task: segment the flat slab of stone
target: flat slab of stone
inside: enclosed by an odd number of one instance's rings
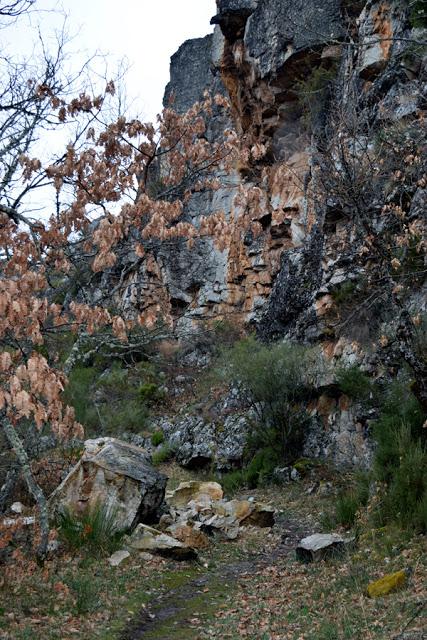
[[[177,560],[188,560],[197,558],[197,553],[193,548],[188,546],[176,539],[151,527],[140,523],[133,532],[127,539],[127,545],[130,549],[158,554],[167,557],[171,557]]]
[[[300,541],[296,549],[296,558],[304,562],[310,562],[322,560],[326,558],[342,554],[348,546],[354,542],[354,538],[344,538],[336,533],[326,534],[319,534],[321,533],[308,536]]]

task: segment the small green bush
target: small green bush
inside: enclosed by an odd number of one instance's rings
[[[356,520],[357,512],[368,504],[369,496],[369,490],[371,479],[369,474],[360,472],[355,479],[355,485],[348,491],[339,494],[335,506],[335,523],[348,528],[353,526]]]
[[[85,550],[91,555],[109,555],[120,548],[121,540],[125,532],[118,527],[116,520],[116,514],[105,505],[98,504],[97,506],[80,514],[76,513],[70,509],[64,509],[59,513],[57,524],[60,538],[73,550]]]
[[[280,464],[280,456],[277,451],[271,448],[266,448],[257,452],[249,463],[245,470],[245,481],[249,488],[254,488],[271,482],[273,475],[274,468]]]
[[[231,496],[233,495],[246,484],[246,476],[245,471],[240,469],[241,470],[235,470],[223,475],[219,480],[219,481],[223,488],[226,495]]]
[[[163,431],[162,430],[158,430],[153,433],[151,437],[151,442],[153,446],[157,446],[163,443],[165,439],[165,436]]]
[[[368,400],[374,389],[373,381],[356,365],[339,369],[336,374],[336,379],[341,391],[349,397],[359,401],[364,401]]]
[[[74,596],[75,602],[75,610],[77,614],[85,614],[90,613],[97,609],[100,605],[100,593],[98,585],[94,581],[92,577],[83,575],[84,576],[73,576],[65,581],[67,585],[71,590]]]
[[[221,345],[230,347],[241,338],[241,327],[227,319],[223,319],[215,321],[212,328],[216,343]]]
[[[172,447],[168,444],[164,444],[161,448],[152,455],[152,465],[157,466],[171,459],[174,455],[174,451]]]
[[[423,28],[427,27],[427,8],[425,0],[410,0],[410,13],[409,17],[410,23],[413,28]]]
[[[374,462],[375,479],[385,484],[385,490],[380,504],[376,512],[376,517],[381,525],[393,521],[406,528],[414,528],[422,533],[427,531],[426,507],[427,503],[427,438],[423,426],[425,415],[419,403],[410,390],[410,382],[406,380],[398,380],[391,385],[382,405],[381,414],[374,426],[374,434],[377,444]]]
[[[91,395],[94,385],[99,373],[94,367],[88,367],[78,366],[73,369],[68,377],[68,384],[65,389],[63,396],[64,403],[73,406],[75,410],[76,420],[80,423],[90,432],[98,432],[100,425],[99,417]]]
[[[427,532],[426,508],[427,502],[427,451],[420,441],[412,438],[409,427],[403,425],[397,435],[398,456],[393,471],[390,475],[388,485],[380,506],[378,514],[381,522],[397,521],[403,528],[414,528],[423,533]]]
[[[338,304],[342,304],[352,299],[355,292],[357,288],[357,283],[352,280],[347,280],[339,285],[332,294],[334,301]]]
[[[299,104],[303,112],[303,119],[307,127],[312,129],[316,129],[325,109],[332,86],[336,78],[337,72],[336,67],[328,68],[321,66],[313,68],[311,74],[307,77],[305,77],[296,83],[296,91]]]
[[[410,381],[396,380],[390,385],[381,405],[380,416],[373,425],[373,434],[377,444],[374,461],[374,465],[377,481],[389,483],[392,479],[400,463],[399,432],[404,425],[409,428],[411,442],[426,438],[422,428],[425,417],[421,407],[417,400],[410,390]]]
[[[348,493],[339,496],[336,503],[336,519],[337,523],[345,527],[350,528],[355,523],[356,515],[361,505],[358,500],[356,494]]]
[[[313,382],[316,372],[315,352],[303,346],[284,342],[280,342],[268,345],[262,344],[251,337],[236,342],[233,347],[223,351],[220,360],[220,371],[223,378],[233,386],[238,387],[256,416],[253,433],[249,447],[248,457],[252,459],[257,451],[269,449],[277,453],[276,458],[293,460],[301,453],[304,432],[309,420],[305,407],[312,391]],[[253,466],[259,465],[258,458],[254,458]]]
[[[149,416],[149,406],[157,396],[158,386],[150,380],[153,374],[151,367],[144,366],[147,363],[139,363],[132,367],[127,368],[120,362],[116,361],[109,370],[99,375],[92,391],[91,399],[94,406],[94,393],[98,394],[96,406],[98,417],[98,421],[101,427],[102,433],[116,435],[124,431],[139,433],[145,427]],[[147,376],[147,381],[141,384],[141,376]]]
[[[159,393],[159,389],[157,384],[150,382],[142,384],[139,388],[139,393],[141,401],[147,403],[156,399]]]

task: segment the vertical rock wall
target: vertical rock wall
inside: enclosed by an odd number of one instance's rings
[[[184,214],[197,225],[198,218],[223,208],[230,220],[241,213],[234,200],[239,184],[261,188],[261,206],[255,218],[263,231],[256,238],[248,231],[236,229],[227,250],[219,251],[211,239],[199,240],[190,251],[182,240],[153,248],[150,258],[129,273],[121,294],[130,314],[150,304],[162,310],[178,329],[194,329],[198,323],[225,318],[241,323],[255,324],[262,339],[285,337],[321,344],[326,358],[337,365],[356,362],[369,370],[376,359],[369,347],[381,324],[394,313],[371,305],[370,310],[344,319],[337,301],[346,289],[357,293],[360,282],[370,267],[368,258],[360,258],[360,237],[349,222],[349,212],[339,211],[331,200],[317,200],[318,152],[324,135],[339,136],[340,132],[327,127],[328,114],[338,103],[350,104],[349,91],[354,104],[378,130],[390,123],[404,124],[409,117],[422,119],[425,108],[426,48],[411,53],[414,39],[426,40],[426,30],[411,28],[407,1],[401,0],[350,2],[343,0],[218,0],[214,34],[185,42],[171,59],[171,78],[165,93],[165,105],[171,101],[175,109],[184,112],[207,91],[227,95],[232,104],[232,125],[249,144],[262,143],[268,152],[258,161],[242,162],[213,197],[202,192],[193,195]],[[310,437],[311,452],[326,453],[338,462],[369,460],[366,438],[370,418],[356,407],[347,407],[348,399],[338,397],[325,382],[325,390],[312,412],[318,417],[319,430]],[[217,111],[209,124],[207,135],[214,140],[230,123]],[[412,217],[425,217],[425,188],[420,187],[413,196]],[[417,309],[426,310],[425,282],[407,302]],[[372,126],[356,142],[370,149],[375,143]],[[315,83],[328,78],[328,91]],[[312,122],[307,124],[307,102]],[[371,202],[373,212],[382,207]]]

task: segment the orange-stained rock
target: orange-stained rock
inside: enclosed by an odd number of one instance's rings
[[[223,491],[221,485],[215,482],[208,482],[188,481],[186,482],[182,482],[174,491],[166,493],[166,500],[168,504],[174,507],[181,507],[185,506],[191,501],[196,501],[201,500],[205,502],[207,497],[209,501],[217,501],[223,499]]]
[[[174,538],[189,547],[196,549],[204,549],[209,547],[209,538],[201,531],[189,525],[176,523],[167,528],[167,532]]]

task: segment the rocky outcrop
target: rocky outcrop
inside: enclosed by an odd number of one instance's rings
[[[166,497],[166,507],[158,525],[158,529],[140,523],[132,533],[124,539],[129,551],[149,552],[178,560],[190,560],[198,558],[196,549],[205,549],[211,545],[210,537],[215,534],[221,535],[230,540],[234,540],[249,527],[269,528],[275,524],[275,509],[269,505],[258,503],[253,500],[237,500],[225,501],[222,488],[217,482],[203,482],[191,481],[182,483],[173,491],[169,492]]]
[[[412,26],[408,3],[403,0],[377,0],[350,2],[343,0],[218,0],[214,34],[184,43],[171,59],[171,79],[165,94],[165,103],[183,112],[205,92],[226,94],[232,106],[229,120],[217,109],[208,123],[207,137],[215,141],[230,123],[248,145],[262,144],[265,154],[240,160],[234,172],[214,195],[202,192],[192,194],[183,216],[197,224],[200,217],[222,209],[230,221],[246,216],[251,224],[256,223],[260,233],[254,234],[250,227],[234,225],[225,250],[219,250],[211,238],[196,241],[190,250],[184,241],[155,246],[124,278],[120,298],[129,316],[149,307],[160,310],[180,336],[197,333],[197,327],[224,318],[237,324],[254,325],[262,340],[282,338],[320,344],[326,360],[344,360],[339,344],[356,354],[364,350],[364,363],[371,372],[379,365],[373,345],[403,310],[412,315],[427,311],[425,273],[420,266],[404,294],[397,293],[384,269],[384,253],[375,240],[384,234],[383,207],[400,205],[409,225],[416,225],[420,239],[425,232],[426,186],[420,169],[404,193],[389,184],[399,167],[391,165],[374,184],[370,170],[360,170],[362,157],[374,172],[383,159],[374,155],[382,135],[389,139],[391,126],[397,139],[408,126],[424,122],[426,66],[425,30]],[[371,454],[368,441],[370,417],[319,383],[319,397],[313,412],[316,427],[307,442],[307,450],[343,463],[367,464]],[[243,451],[245,428],[227,417],[219,438],[218,424],[187,415],[164,429],[177,451],[179,462],[189,466],[208,461],[225,461],[224,469],[238,463]],[[253,212],[234,199],[240,185],[260,189],[260,206]],[[345,189],[346,172],[357,176],[359,195]],[[239,432],[238,445],[231,444]]]
[[[115,521],[121,530],[135,527],[137,523],[150,521],[156,519],[159,508],[163,502],[167,478],[152,467],[144,450],[112,438],[101,438],[86,441],[85,450],[80,460],[49,498],[49,509],[52,517],[66,509],[78,514],[101,506],[114,516]]]
[[[226,251],[219,251],[210,239],[198,240],[190,251],[181,240],[156,249],[125,281],[121,295],[130,314],[141,306],[160,305],[164,314],[182,330],[196,327],[198,322],[230,316],[237,322],[260,323],[260,332],[267,337],[291,334],[298,339],[315,339],[329,330],[326,316],[335,304],[329,297],[340,283],[355,280],[360,276],[351,252],[357,250],[348,234],[348,221],[330,202],[325,208],[316,197],[318,130],[326,127],[329,97],[320,83],[334,81],[335,98],[343,97],[350,72],[356,99],[367,103],[366,118],[398,121],[422,109],[422,87],[417,77],[420,61],[411,62],[410,43],[411,30],[404,1],[347,3],[343,0],[218,1],[214,34],[185,42],[171,60],[171,79],[165,93],[165,105],[172,100],[174,108],[182,113],[205,93],[225,93],[232,103],[232,126],[249,141],[265,144],[268,153],[259,160],[239,167],[214,196],[201,192],[192,194],[183,216],[197,223],[199,217],[223,209],[230,219],[242,213],[233,200],[239,184],[258,186],[264,191],[261,207],[256,219],[262,230],[256,238],[247,230],[236,230]],[[230,123],[218,109],[208,123],[207,137],[216,140]],[[303,104],[308,98],[310,114]]]
[[[176,459],[182,466],[190,468],[204,467],[210,464],[215,466],[218,471],[224,471],[240,467],[243,459],[244,450],[250,429],[249,414],[238,414],[227,415],[218,421],[210,421],[201,416],[189,414],[183,416],[178,416],[174,419],[162,419],[156,423],[163,432],[168,443],[174,451]]]

